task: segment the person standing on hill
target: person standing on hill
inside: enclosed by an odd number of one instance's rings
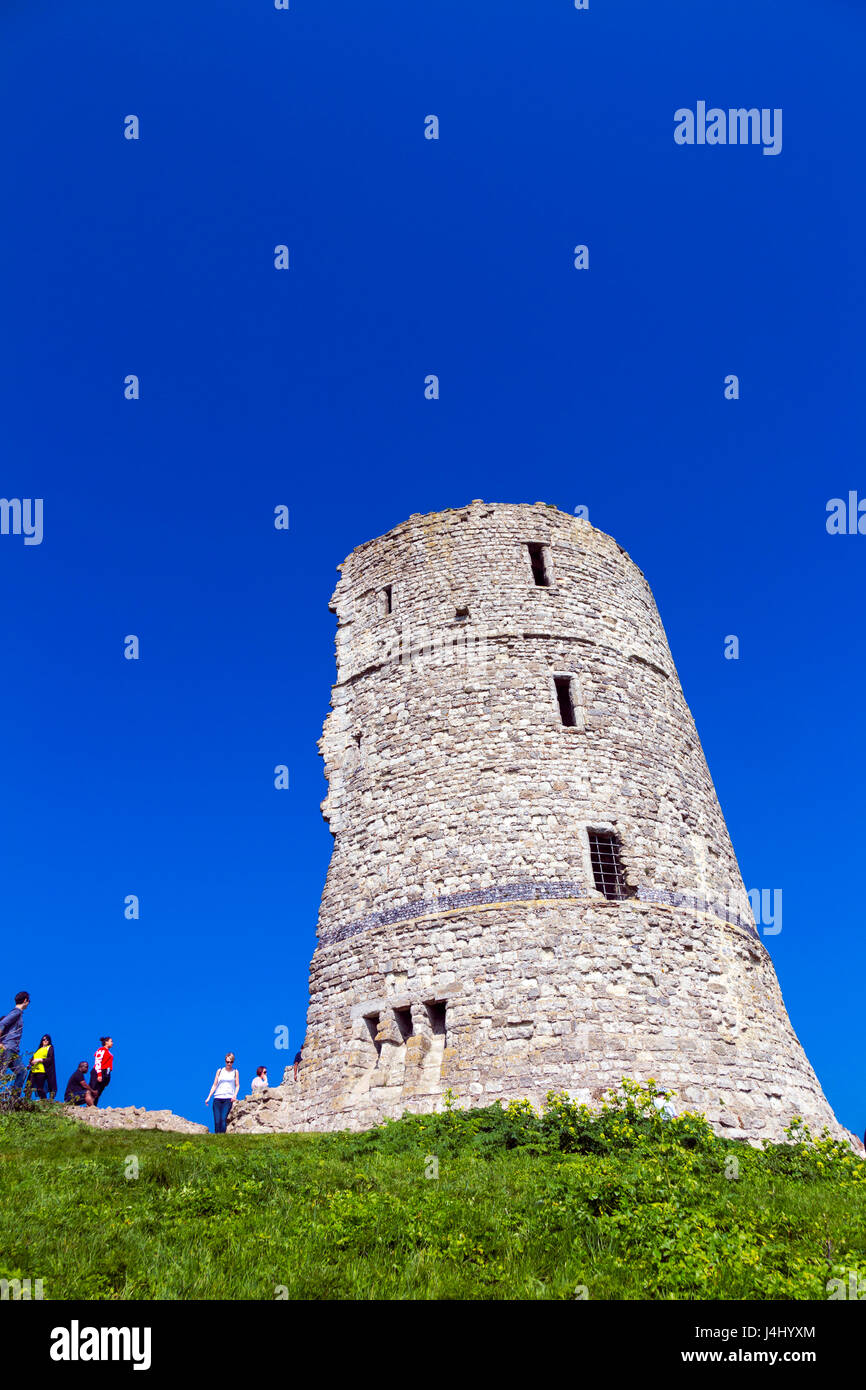
[[[235,1067],[235,1055],[230,1052],[225,1056],[225,1066],[217,1070],[214,1081],[205,1102],[206,1106],[213,1095],[214,1133],[225,1133],[227,1121],[233,1101],[237,1098],[239,1089],[239,1072]]]
[[[9,1070],[12,1074],[12,1091],[22,1091],[27,1072],[21,1058],[21,1041],[23,1029],[23,1013],[30,1003],[29,992],[21,991],[15,995],[14,1007],[4,1018],[0,1019],[0,1071]]]
[[[28,1086],[42,1100],[49,1098],[53,1100],[57,1090],[55,1059],[52,1040],[50,1034],[44,1034],[41,1039],[39,1048],[35,1051],[31,1060]]]
[[[111,1036],[100,1037],[100,1047],[95,1051],[94,1062],[90,1077],[90,1088],[96,1098],[94,1103],[98,1105],[101,1095],[110,1082],[113,1068],[113,1056],[111,1050],[114,1041]]]

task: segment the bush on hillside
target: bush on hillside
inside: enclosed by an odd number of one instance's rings
[[[22,1096],[20,1085],[16,1087],[14,1073],[4,1060],[0,1065],[0,1115],[7,1115],[15,1113],[31,1113],[37,1110],[39,1103],[26,1094]],[[29,1070],[30,1057],[21,1060]]]
[[[512,1148],[536,1154],[608,1154],[662,1142],[686,1149],[706,1151],[721,1143],[702,1115],[687,1113],[671,1119],[661,1113],[654,1102],[670,1098],[652,1079],[644,1085],[624,1078],[618,1089],[605,1093],[597,1109],[571,1098],[567,1092],[549,1092],[540,1114],[527,1099],[472,1109],[460,1109],[451,1091],[446,1092],[444,1112],[422,1115],[406,1115],[358,1135],[346,1135],[347,1153],[408,1152],[422,1146],[450,1154],[467,1148],[490,1156]]]

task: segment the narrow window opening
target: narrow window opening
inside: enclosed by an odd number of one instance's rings
[[[357,731],[354,735],[354,739],[356,746],[359,750],[361,749],[362,739],[362,733]]]
[[[462,621],[469,618],[469,607],[458,607],[455,612],[456,619]]]
[[[445,1001],[432,1001],[425,1004],[433,1035],[446,1035],[446,1005]]]
[[[555,676],[554,678],[562,725],[568,727],[576,727],[576,720],[572,690],[572,678],[567,676]]]
[[[394,1008],[394,1014],[401,1037],[404,1044],[413,1034],[413,1026],[411,1012],[411,1007]]]
[[[628,887],[621,861],[619,840],[614,833],[588,830],[592,868],[596,889],[609,900],[621,900],[633,894],[633,890]]]
[[[379,1013],[365,1015],[364,1020],[368,1029],[376,1050],[377,1058],[381,1055],[381,1043],[377,1041],[377,1035],[379,1027]]]
[[[550,582],[544,544],[539,543],[528,543],[528,549],[535,586],[548,587]]]
[[[393,609],[393,594],[392,585],[386,585],[382,591],[382,609],[383,615],[388,615],[392,613]]]

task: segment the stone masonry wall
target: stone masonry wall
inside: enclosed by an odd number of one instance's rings
[[[413,518],[349,555],[330,604],[337,617],[337,678],[321,744],[329,790],[322,808],[335,839],[320,911],[301,1078],[233,1107],[233,1129],[359,1129],[408,1110],[438,1109],[449,1085],[464,1105],[527,1095],[538,1104],[550,1088],[590,1097],[626,1075],[659,1081],[732,1135],[778,1137],[793,1114],[842,1134],[789,1023],[770,958],[758,937],[722,814],[649,586],[614,539],[551,507],[474,503],[464,508]],[[595,887],[587,830],[612,831],[619,839],[629,897],[611,902]],[[563,725],[554,677],[569,677],[575,725]],[[537,584],[529,545],[541,546],[547,584]]]

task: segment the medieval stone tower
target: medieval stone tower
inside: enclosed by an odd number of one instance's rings
[[[359,546],[342,566],[331,606],[337,617],[337,678],[321,744],[329,790],[322,808],[334,837],[310,978],[310,1001],[301,1077],[235,1107],[235,1129],[360,1129],[392,1116],[440,1107],[448,1086],[464,1107],[524,1096],[539,1104],[551,1088],[588,1098],[625,1076],[656,1080],[732,1135],[779,1138],[793,1114],[842,1134],[790,1024],[770,958],[756,931],[729,836],[650,590],[640,571],[613,538],[548,505],[490,505],[477,501],[463,508],[411,518],[381,538]]]

